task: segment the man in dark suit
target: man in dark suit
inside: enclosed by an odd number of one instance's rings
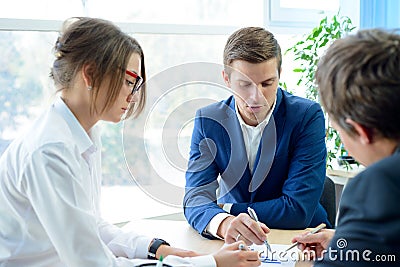
[[[325,230],[313,235],[300,235],[293,240],[301,243],[300,248],[314,251],[319,259],[315,266],[400,266],[400,92],[400,35],[376,29],[360,31],[356,34],[334,42],[318,65],[316,76],[322,103],[332,120],[332,124],[338,131],[345,147],[358,161],[368,168],[349,181],[343,193],[340,206],[338,224],[336,230]]]
[[[248,243],[261,243],[269,231],[267,225],[274,228],[299,229],[315,226],[323,222],[328,224],[326,212],[319,203],[325,177],[326,156],[324,116],[318,103],[292,95],[278,87],[281,70],[282,57],[279,44],[271,33],[262,28],[249,27],[238,30],[229,37],[224,50],[224,65],[223,78],[228,88],[232,89],[233,95],[226,100],[208,106],[197,111],[192,137],[189,164],[186,174],[186,188],[184,200],[184,210],[187,220],[199,233],[209,238],[223,238],[228,244],[240,239]],[[254,208],[262,224],[261,230],[247,214],[247,207]]]

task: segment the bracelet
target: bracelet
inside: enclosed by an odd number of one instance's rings
[[[164,240],[162,240],[164,239],[154,238],[150,245],[147,257],[149,259],[156,259],[156,252],[161,245],[165,245],[170,246],[170,244]]]

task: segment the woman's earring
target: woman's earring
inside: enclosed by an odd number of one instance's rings
[[[87,89],[89,91],[93,89],[93,87],[92,86],[88,86]]]

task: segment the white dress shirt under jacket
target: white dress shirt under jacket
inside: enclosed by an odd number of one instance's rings
[[[92,266],[132,266],[137,262],[147,257],[147,250],[152,238],[132,232],[127,233],[101,219],[99,207],[101,183],[101,145],[99,132],[96,126],[87,134],[62,99],[58,98],[52,106],[35,122],[27,134],[15,140],[2,155],[0,162],[0,266],[18,267],[23,266],[41,267],[46,266],[57,267]],[[177,259],[198,266],[216,266],[212,256]],[[176,256],[170,259],[177,261]]]

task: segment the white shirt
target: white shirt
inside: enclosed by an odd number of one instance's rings
[[[235,105],[235,111],[239,122],[241,127],[242,133],[247,155],[249,166],[250,171],[252,174],[258,149],[264,128],[268,123],[271,117],[275,107],[276,103],[276,99],[271,109],[264,120],[255,126],[251,126],[245,123],[238,110],[237,105]],[[232,206],[232,203],[224,203],[223,209],[228,213],[220,213],[216,215],[212,218],[210,222],[204,230],[215,237],[220,238],[217,234],[218,229],[223,220],[230,215],[230,210]]]
[[[101,219],[99,210],[101,181],[101,145],[99,132],[96,126],[87,134],[73,114],[60,98],[34,123],[27,134],[15,140],[3,154],[0,161],[0,266],[18,267],[23,266],[41,267],[46,266],[56,267],[107,266],[132,266],[140,258],[145,259],[152,238],[132,232],[126,233],[119,228]],[[213,256],[179,259],[183,262],[191,263],[195,266],[216,266]]]

